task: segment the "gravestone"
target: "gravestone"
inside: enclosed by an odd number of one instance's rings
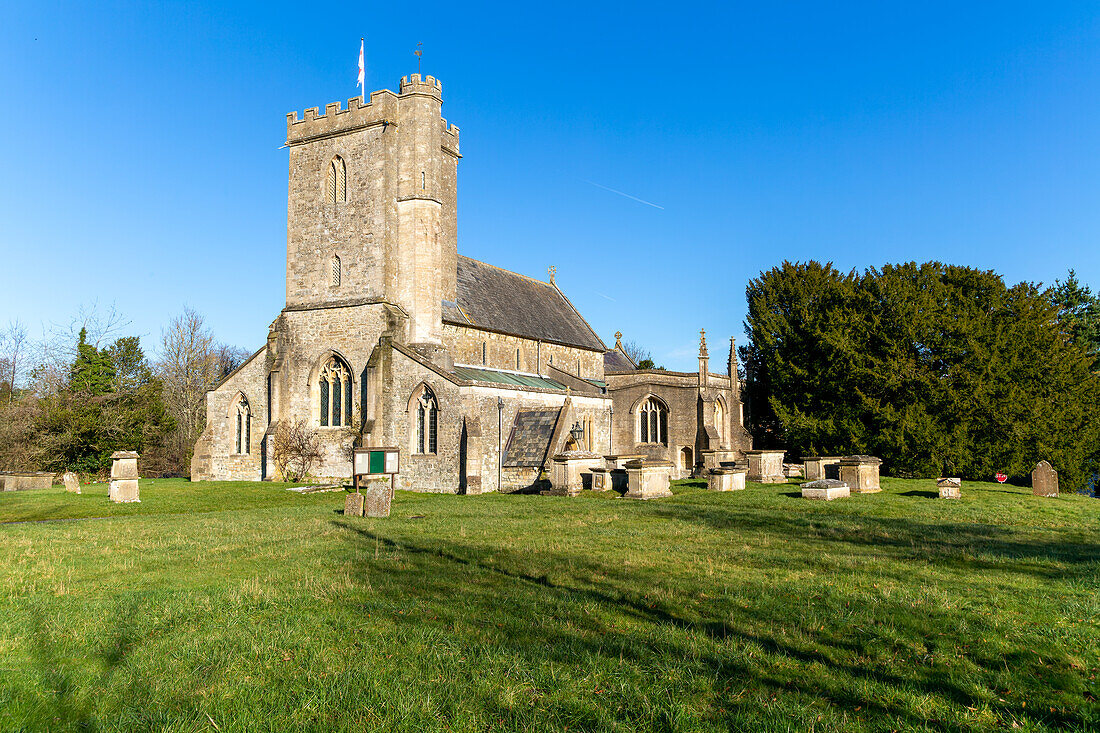
[[[741,469],[720,467],[710,469],[707,475],[708,490],[721,492],[743,490],[745,489],[746,471]]]
[[[1045,460],[1041,460],[1031,474],[1033,491],[1033,495],[1045,497],[1057,497],[1059,493],[1058,472]]]
[[[382,518],[390,516],[392,496],[392,488],[389,480],[376,480],[370,482],[362,489],[364,500],[364,515],[368,517],[375,517]]]
[[[880,468],[882,461],[878,457],[863,455],[854,455],[841,458],[839,465],[839,480],[848,485],[851,493],[873,493],[881,491],[880,482]]]
[[[116,451],[111,455],[112,461],[111,476],[109,486],[109,498],[111,502],[121,503],[140,502],[137,461],[139,454],[133,451]]]
[[[580,450],[564,452],[553,457],[550,471],[551,490],[540,492],[544,495],[567,496],[577,496],[584,487],[583,474],[587,473],[594,468],[603,468],[605,460],[600,454]]]
[[[362,517],[364,512],[364,498],[362,494],[358,493],[350,493],[345,500],[344,517],[352,516],[357,517]]]
[[[833,499],[849,497],[851,492],[849,486],[845,483],[841,481],[833,479],[818,479],[800,485],[803,498],[828,501]]]
[[[670,482],[673,466],[671,462],[658,460],[639,459],[627,462],[625,469],[628,476],[628,492],[623,495],[627,498],[646,499],[668,497],[673,495],[670,488]]]
[[[803,473],[803,477],[809,482],[825,478],[839,479],[839,467],[840,457],[832,456],[814,456],[812,457],[805,457],[803,463],[804,468]],[[828,475],[828,467],[833,467],[832,475]]]
[[[961,478],[954,477],[948,478],[938,478],[936,481],[940,498],[952,498],[956,499],[961,498]]]
[[[748,463],[747,481],[763,483],[786,483],[786,477],[783,471],[783,458],[786,452],[782,450],[751,450],[746,452]]]
[[[66,491],[70,493],[81,494],[81,489],[78,477],[75,473],[67,471],[63,474],[62,479],[66,489]]]

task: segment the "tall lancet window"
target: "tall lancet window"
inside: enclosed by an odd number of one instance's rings
[[[437,454],[438,403],[430,388],[424,386],[419,396],[414,402],[415,412],[415,439],[414,452],[420,454]]]
[[[720,441],[722,440],[725,431],[724,427],[725,413],[724,406],[720,400],[715,400],[714,405],[714,423]]]
[[[251,416],[249,403],[242,394],[238,399],[235,411],[235,453],[241,455],[245,455],[250,453],[250,426]]]
[[[326,177],[325,196],[325,203],[331,204],[342,203],[346,202],[346,167],[343,160],[340,156],[335,156],[330,162]]]
[[[341,278],[342,274],[341,267],[341,260],[339,256],[333,255],[330,263],[331,277],[330,283],[332,287],[339,287],[341,283]]]
[[[334,356],[329,358],[319,375],[320,425],[324,427],[336,427],[349,425],[352,419],[352,396],[351,371],[343,361]]]
[[[639,407],[638,432],[640,443],[667,444],[668,409],[663,403],[655,397],[650,397]]]

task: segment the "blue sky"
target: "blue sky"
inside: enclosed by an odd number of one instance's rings
[[[115,304],[149,346],[158,341],[162,324],[188,304],[203,313],[221,341],[257,349],[284,302],[286,187],[285,114],[354,96],[359,37],[366,36],[367,89],[395,88],[401,75],[416,71],[415,43],[424,42],[424,71],[443,80],[445,117],[463,130],[459,181],[459,250],[465,254],[539,278],[555,264],[560,285],[609,344],[616,329],[651,349],[658,364],[693,370],[699,327],[706,327],[712,348],[742,331],[747,279],[784,260],[829,259],[842,269],[933,259],[996,270],[1008,280],[1053,282],[1071,267],[1095,289],[1100,283],[1100,7],[1095,2],[755,3],[492,4],[368,3],[318,5],[312,17],[301,4],[7,2],[0,30],[0,167],[0,325],[18,317],[36,334],[52,322],[66,323],[83,303]],[[664,208],[649,206],[600,187],[613,188]]]

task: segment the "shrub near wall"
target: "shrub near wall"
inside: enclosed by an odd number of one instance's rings
[[[746,371],[751,427],[759,447],[783,446],[795,455],[869,453],[883,457],[886,471],[899,476],[957,476],[987,479],[1000,469],[1023,481],[1040,458],[1047,458],[1060,471],[1065,488],[1082,488],[1095,465],[1099,444],[1097,426],[1098,378],[1089,370],[1094,356],[1066,332],[1050,290],[1024,282],[1009,288],[995,272],[935,263],[910,263],[842,274],[829,264],[785,262],[750,281],[747,289],[749,342],[740,352]]]

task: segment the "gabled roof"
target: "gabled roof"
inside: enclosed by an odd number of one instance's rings
[[[614,372],[631,371],[637,368],[625,354],[617,349],[608,350],[604,354],[604,366],[605,372]]]
[[[457,262],[457,302],[443,301],[443,322],[474,327],[510,335],[592,350],[606,351],[605,345],[571,303],[555,285],[543,282],[459,255]]]

